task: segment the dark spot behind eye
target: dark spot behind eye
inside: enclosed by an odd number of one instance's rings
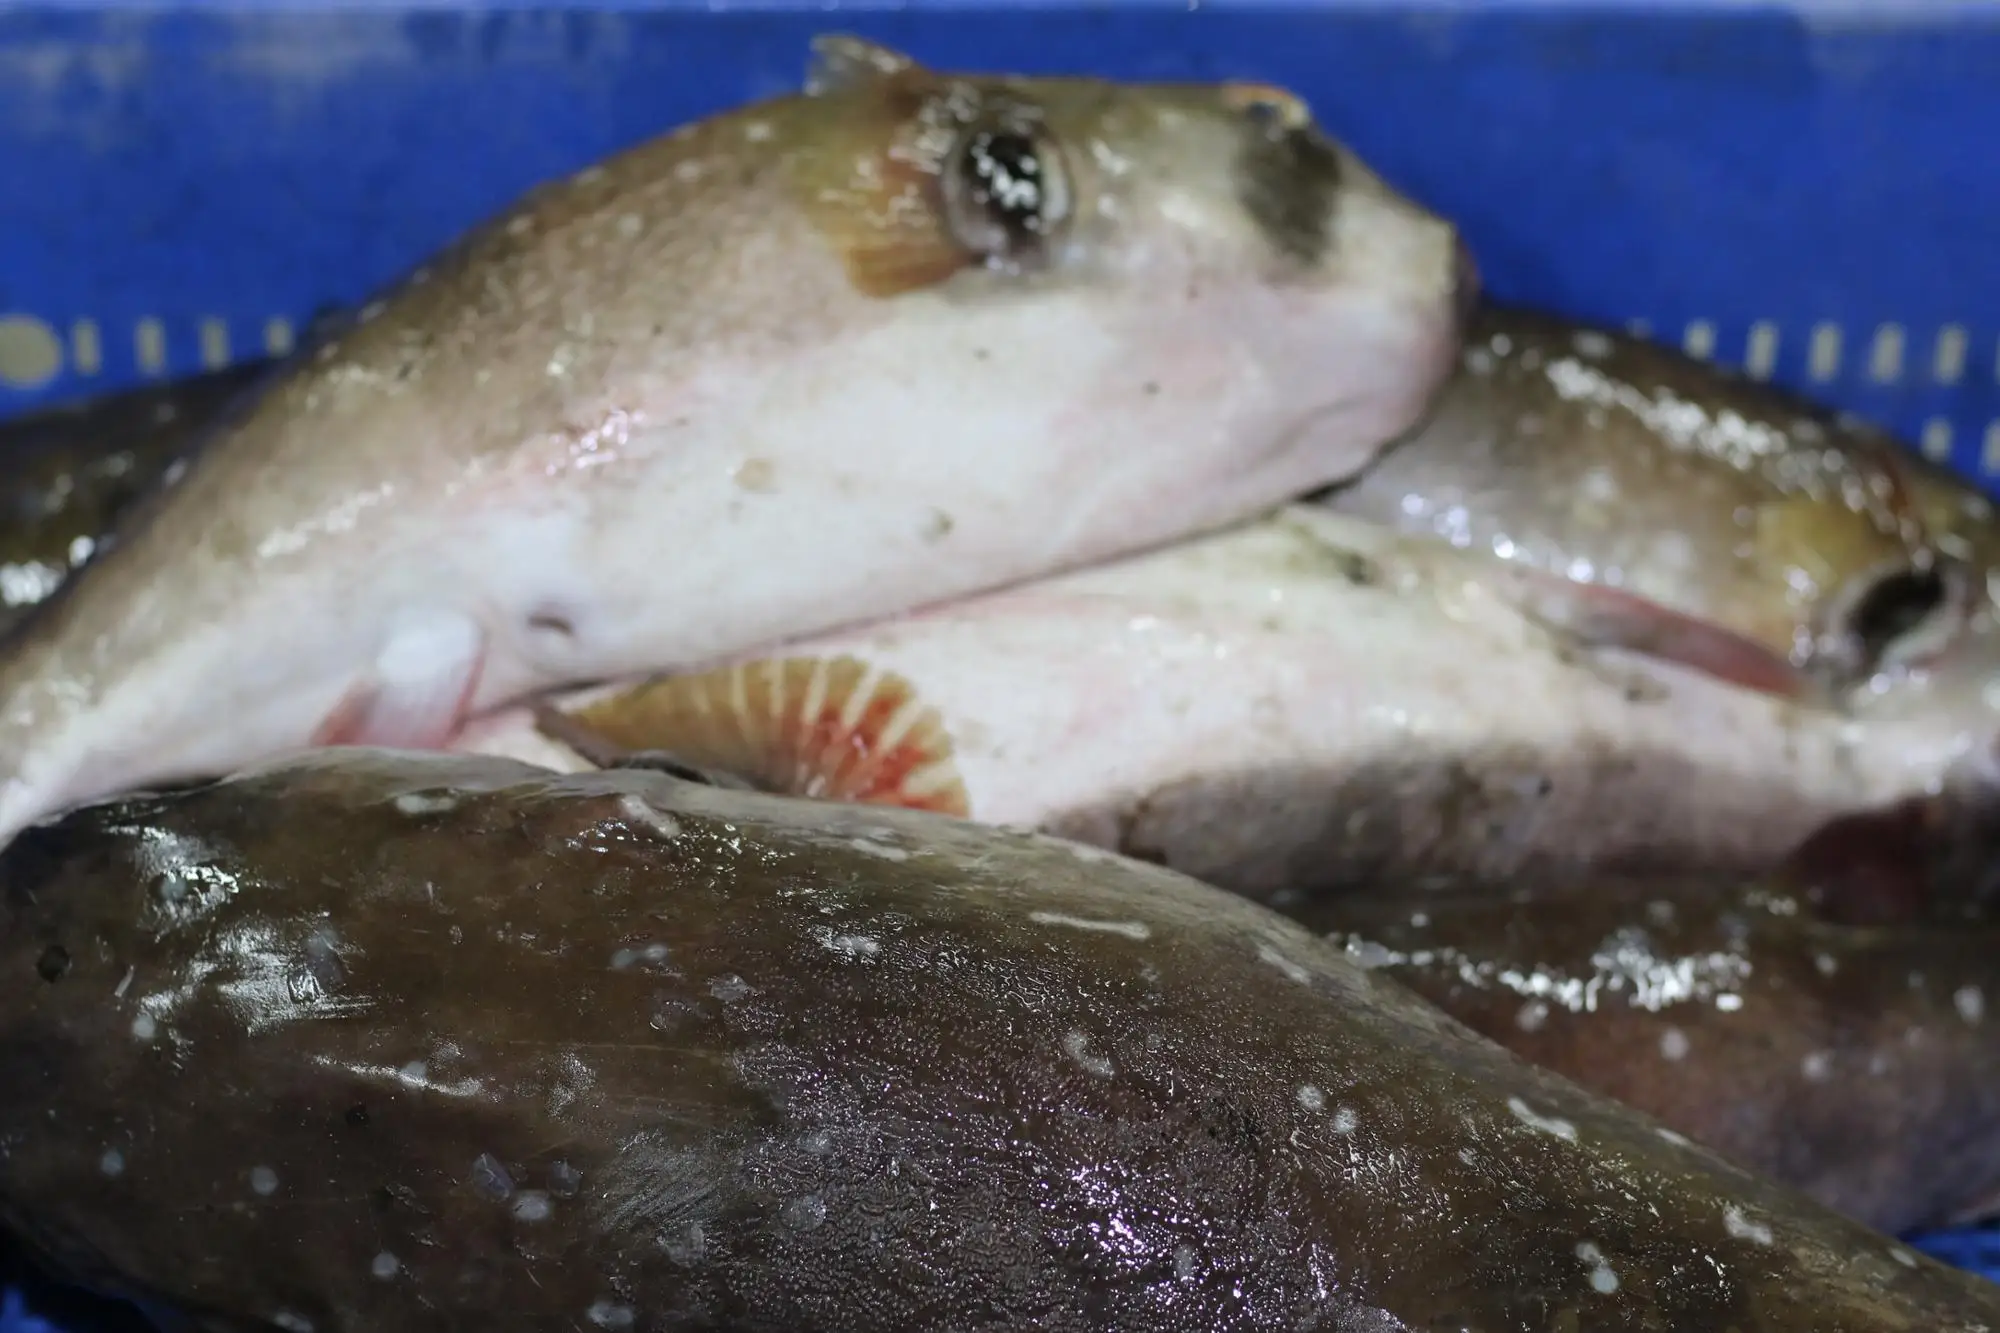
[[[1239,202],[1273,247],[1286,257],[1308,266],[1322,261],[1332,243],[1333,219],[1342,180],[1339,153],[1315,127],[1274,128],[1247,122],[1243,144],[1235,169]]]
[[[1902,571],[1880,580],[1862,596],[1849,615],[1846,629],[1870,664],[1898,640],[1916,629],[1942,605],[1947,595],[1945,579],[1936,569]]]
[[[573,638],[575,634],[575,627],[572,620],[558,611],[547,609],[542,609],[530,615],[527,622],[530,629],[538,633],[553,635],[564,638]]]

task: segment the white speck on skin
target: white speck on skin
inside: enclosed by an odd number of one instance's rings
[[[1323,1092],[1316,1085],[1306,1084],[1298,1089],[1296,1096],[1300,1105],[1310,1111],[1324,1110],[1325,1100]]]
[[[1732,993],[1723,993],[1716,996],[1714,1002],[1717,1009],[1722,1012],[1736,1012],[1742,1008],[1743,1001],[1740,995]]]
[[[1669,1128],[1659,1127],[1656,1131],[1661,1138],[1670,1143],[1683,1147],[1689,1147],[1693,1144],[1688,1138]]]
[[[613,970],[626,970],[642,962],[662,964],[668,960],[671,952],[664,943],[655,942],[638,949],[630,948],[621,948],[613,954],[610,965]]]
[[[819,1195],[813,1194],[790,1199],[781,1210],[781,1219],[788,1228],[798,1231],[811,1231],[824,1223],[827,1213],[825,1204]]]
[[[426,1084],[428,1072],[426,1063],[422,1061],[412,1061],[396,1071],[396,1079],[407,1086],[420,1087]]]
[[[678,838],[683,832],[681,825],[671,815],[659,810],[637,794],[625,793],[619,798],[618,805],[619,812],[629,823],[649,828],[667,838]]]
[[[515,1197],[511,1206],[512,1215],[520,1221],[532,1223],[544,1221],[551,1215],[552,1207],[549,1195],[544,1192],[531,1190],[522,1192]]]
[[[1814,1082],[1825,1082],[1832,1074],[1832,1057],[1830,1052],[1822,1051],[1813,1051],[1804,1056],[1801,1062],[1801,1071],[1805,1078]]]
[[[1258,948],[1258,956],[1260,960],[1274,967],[1295,983],[1302,985],[1309,985],[1312,978],[1308,970],[1275,950],[1268,945],[1260,944]]]
[[[1577,1141],[1577,1130],[1571,1122],[1555,1117],[1542,1117],[1518,1097],[1510,1097],[1507,1102],[1508,1109],[1520,1121],[1531,1128],[1570,1142]]]
[[[612,1330],[622,1330],[632,1328],[634,1321],[634,1314],[631,1307],[605,1300],[597,1300],[586,1310],[586,1317],[591,1323],[599,1327]]]
[[[291,1311],[279,1311],[271,1317],[271,1323],[289,1333],[314,1333],[314,1326],[311,1321]]]
[[[1954,993],[1953,1002],[1961,1018],[1970,1025],[1980,1022],[1983,1016],[1984,1008],[1983,990],[1976,986],[1968,985],[1959,989]]]
[[[1174,1258],[1176,1279],[1182,1282],[1192,1281],[1196,1274],[1197,1256],[1192,1246],[1185,1244],[1176,1246]]]
[[[829,935],[824,941],[825,947],[832,951],[840,953],[852,959],[858,959],[877,956],[881,951],[879,942],[871,937],[856,935]]]
[[[1724,1208],[1723,1219],[1726,1233],[1733,1238],[1748,1241],[1765,1247],[1774,1244],[1773,1233],[1768,1225],[1753,1221],[1738,1207],[1731,1205]]]
[[[387,1251],[381,1251],[373,1259],[370,1266],[370,1273],[378,1280],[388,1280],[394,1277],[400,1268],[400,1261],[395,1255]]]
[[[761,120],[751,120],[744,127],[744,136],[747,141],[757,143],[768,141],[772,136],[773,130],[769,122]]]
[[[267,1166],[259,1165],[251,1170],[249,1178],[251,1188],[258,1195],[268,1197],[276,1192],[279,1182],[276,1172]]]
[[[619,234],[622,238],[629,239],[636,238],[641,232],[644,226],[643,219],[638,213],[626,213],[619,218],[617,226]]]
[[[109,1148],[100,1156],[99,1169],[105,1177],[116,1178],[123,1174],[126,1165],[123,1153],[114,1148]]]
[[[752,988],[736,974],[729,974],[711,981],[709,988],[710,995],[725,1003],[729,1003],[743,998],[751,993]]]
[[[1906,1267],[1914,1269],[1919,1266],[1919,1262],[1915,1254],[1910,1250],[1900,1247],[1891,1247],[1890,1256],[1897,1262]]]
[[[1592,1242],[1582,1241],[1575,1248],[1576,1256],[1584,1262],[1593,1266],[1589,1281],[1594,1291],[1608,1295],[1616,1292],[1620,1284],[1617,1275],[1605,1262],[1601,1250]]]
[[[386,307],[384,301],[374,300],[364,305],[359,313],[358,322],[362,324],[370,323],[379,317],[384,311]]]
[[[1096,1076],[1109,1078],[1115,1074],[1115,1067],[1109,1059],[1092,1053],[1089,1048],[1089,1038],[1082,1031],[1072,1031],[1063,1038],[1062,1045],[1065,1052],[1079,1067]]]
[[[458,806],[457,798],[445,795],[427,795],[420,793],[402,793],[395,798],[393,804],[400,813],[412,816],[449,812]]]
[[[594,186],[606,179],[607,171],[600,165],[593,165],[582,170],[574,178],[574,183],[579,186]]]
[[[127,993],[136,975],[136,969],[129,965],[113,992],[114,998],[123,999]]]
[[[849,841],[848,845],[858,851],[886,860],[899,862],[908,860],[910,855],[907,851],[864,838],[856,838]]]
[[[1034,911],[1029,914],[1030,920],[1038,924],[1121,935],[1139,941],[1148,940],[1152,933],[1146,924],[1139,922],[1091,920],[1045,911]]]
[[[142,1012],[133,1017],[130,1028],[133,1038],[143,1042],[150,1042],[155,1038],[157,1031],[157,1024],[152,1015]]]
[[[503,1164],[489,1153],[481,1153],[474,1161],[470,1176],[470,1182],[476,1190],[496,1200],[504,1200],[513,1193],[514,1182]]]
[[[1540,1030],[1544,1026],[1550,1010],[1546,1002],[1535,998],[1523,1004],[1516,1016],[1516,1024],[1522,1031],[1532,1033]]]
[[[1836,974],[1838,966],[1837,960],[1831,954],[1821,953],[1816,955],[1815,960],[1816,969],[1824,976],[1830,977]]]
[[[1350,1107],[1343,1106],[1337,1109],[1332,1124],[1333,1131],[1340,1135],[1352,1134],[1358,1126],[1358,1114]]]
[[[1690,1042],[1686,1034],[1676,1027],[1670,1027],[1662,1033],[1659,1042],[1660,1054],[1669,1061],[1681,1061],[1689,1054]]]

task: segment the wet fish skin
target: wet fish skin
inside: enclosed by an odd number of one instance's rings
[[[1648,1329],[1664,1333],[1964,1333],[2000,1325],[2000,1290],[1758,1180],[1478,1038],[1288,921],[1191,880],[1067,844],[931,816],[731,792],[635,771],[561,777],[502,759],[329,749],[187,792],[93,806],[27,832],[0,857],[0,1066],[11,1092],[0,1104],[0,1215],[74,1274],[227,1327],[451,1329],[504,1312],[510,1328],[877,1330],[952,1327]]]
[[[1991,618],[1992,537],[1942,541],[1951,525],[1991,534],[1996,524],[1986,499],[1880,431],[1787,392],[1635,337],[1532,310],[1489,304],[1469,328],[1459,370],[1425,423],[1327,501],[1338,510],[1494,554],[1538,575],[1545,613],[1587,641],[1600,640],[1677,656],[1757,687],[1848,700],[1957,649],[1974,614]],[[1915,701],[1914,707],[1962,706],[1986,745],[1994,726],[1994,708],[1975,697]],[[1988,642],[1971,655],[1988,679],[2000,666],[2000,652]]]
[[[1986,1009],[2000,994],[2000,944],[1990,923],[1904,921],[1861,927],[1822,920],[1803,895],[1780,883],[1632,878],[1565,894],[1452,896],[1391,890],[1302,906],[1296,915],[1358,962],[1413,989],[1457,1019],[1528,1059],[1652,1116],[1732,1160],[1887,1232],[1961,1223],[1988,1214],[2000,1195],[2000,1147],[1991,1134],[2000,1109],[2000,1016]]]
[[[789,793],[931,808],[988,823],[1038,828],[1151,860],[1252,897],[1279,902],[1404,881],[1579,883],[1613,870],[1763,871],[1828,821],[1927,794],[1957,764],[1962,736],[1951,720],[1926,717],[1867,724],[1646,658],[1612,664],[1573,652],[1511,600],[1498,561],[1310,505],[1294,505],[1265,521],[1150,554],[814,639],[716,671],[624,682],[556,697],[550,706],[615,751],[658,750]],[[592,763],[521,708],[479,718],[454,744],[577,772]]]
[[[188,456],[209,424],[225,415],[269,370],[260,362],[93,396],[0,421],[0,570],[9,571],[0,592],[0,632],[4,632],[56,589],[108,538],[117,518],[157,484],[173,463]]]
[[[146,517],[23,629],[0,671],[0,839],[45,813],[113,790],[214,773],[313,742],[442,744],[466,714],[545,687],[691,662],[1094,560],[1235,520],[1355,470],[1420,413],[1454,356],[1466,278],[1451,227],[1389,190],[1279,89],[939,75],[864,42],[822,41],[809,90],[688,126],[535,193],[409,278],[270,388]]]

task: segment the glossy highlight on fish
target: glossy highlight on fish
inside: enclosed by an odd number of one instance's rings
[[[175,463],[187,457],[203,435],[269,371],[265,363],[254,363],[171,381],[128,388],[0,421],[0,632],[6,631],[65,582],[108,539],[117,519],[157,485]]]
[[[290,368],[10,644],[0,676],[0,839],[53,810],[119,789],[211,774],[311,744],[443,745],[469,714],[550,687],[719,659],[766,644],[1090,562],[1238,520],[1355,471],[1418,417],[1455,357],[1462,304],[1475,286],[1451,226],[1388,189],[1283,91],[1237,84],[1142,85],[941,73],[855,38],[822,39],[805,90],[686,126],[533,193],[405,280]]]
[[[1790,1185],[1885,1232],[1959,1223],[1987,1215],[2000,1198],[2000,1003],[2000,935],[1990,923],[1911,921],[1857,927],[1823,920],[1803,895],[1779,883],[1636,879],[1599,882],[1583,892],[1495,897],[1382,892],[1315,904],[1297,913],[1358,963],[1398,980],[1457,1019],[1528,1059],[1648,1114],[1759,1174]]]
[[[1264,521],[1125,560],[817,638],[711,669],[613,683],[477,719],[454,744],[572,772],[650,751],[781,793],[933,809],[995,824],[1041,829],[1153,861],[1262,900],[1312,897],[1392,880],[1571,883],[1612,870],[1759,872],[1830,821],[1927,795],[1959,761],[1959,730],[1921,717],[1864,724],[1648,658],[1611,666],[1582,654],[1519,607],[1494,559],[1308,505],[1295,505]]]
[[[1231,1329],[1583,1329],[1667,1333],[1971,1333],[2000,1326],[2000,1291],[1727,1164],[1650,1121],[1515,1059],[1289,921],[1186,878],[1065,843],[921,813],[737,793],[635,771],[563,777],[502,759],[331,749],[191,790],[92,806],[26,832],[0,857],[1,1216],[71,1274],[222,1328],[424,1331],[503,1321],[509,1329]]]

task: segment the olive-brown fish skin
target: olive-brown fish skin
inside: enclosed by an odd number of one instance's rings
[[[1988,602],[1983,577],[1995,552],[1991,506],[1970,487],[1926,463],[1885,433],[1782,390],[1636,337],[1523,308],[1488,305],[1469,328],[1459,370],[1422,426],[1397,443],[1368,473],[1328,498],[1333,508],[1494,553],[1512,564],[1607,595],[1578,599],[1566,610],[1580,636],[1681,656],[1759,687],[1840,696],[1875,677],[1933,659],[1959,637],[1966,618]],[[1997,719],[1983,707],[1977,720],[1989,736]],[[1941,529],[1966,528],[1953,544]],[[1663,611],[1692,622],[1669,624]]]
[[[1933,921],[1862,927],[1822,921],[1801,894],[1766,885],[1632,880],[1569,894],[1502,900],[1493,896],[1361,895],[1315,905],[1301,916],[1360,963],[1398,980],[1471,1027],[1540,1065],[1641,1110],[1731,1159],[1889,1232],[1984,1215],[2000,1193],[2000,1008],[2000,940],[1991,926]]]
[[[2000,1327],[2000,1291],[1746,1174],[1478,1038],[1288,921],[1182,877],[1059,842],[926,815],[722,791],[633,770],[561,777],[508,760],[331,750],[211,786],[89,808],[28,831],[5,852],[0,952],[0,1217],[82,1278],[178,1306],[215,1328],[510,1329],[1043,1329],[1650,1330],[1656,1333],[1968,1333]]]
[[[205,432],[230,412],[269,371],[267,362],[252,363],[88,398],[0,422],[0,567],[10,574],[0,586],[0,634],[55,591],[108,538],[120,516],[156,485],[173,464],[190,456]]]

